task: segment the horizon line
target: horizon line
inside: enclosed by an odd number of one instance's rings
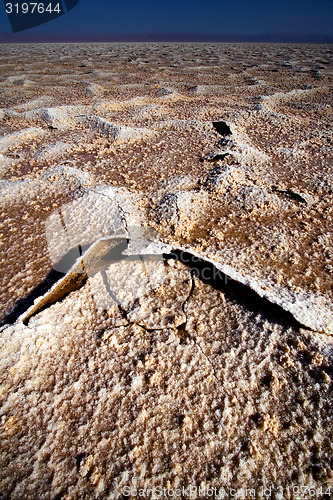
[[[303,34],[295,34],[281,33],[257,35],[224,35],[185,33],[177,33],[173,34],[167,33],[153,33],[114,35],[81,35],[77,34],[73,35],[40,34],[24,33],[0,33],[0,43],[91,43],[142,42],[161,43],[165,42],[186,43],[197,43],[201,42],[210,43],[279,43],[322,44],[333,44],[333,35]]]

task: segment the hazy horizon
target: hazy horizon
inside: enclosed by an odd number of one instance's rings
[[[111,35],[107,34],[103,35],[73,35],[41,34],[30,33],[32,30],[28,30],[21,33],[0,33],[0,43],[114,43],[119,42],[174,43],[278,43],[311,44],[333,44],[333,36],[327,35],[305,34],[301,35],[287,34],[266,34],[254,36],[242,35],[231,35],[184,33],[154,33]]]

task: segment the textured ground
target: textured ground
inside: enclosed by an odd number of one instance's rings
[[[186,488],[178,497],[203,498],[211,497],[207,488],[216,488],[222,498],[247,498],[329,498],[333,493],[332,466],[332,344],[333,322],[332,287],[332,116],[333,47],[329,46],[169,44],[1,45],[0,50],[1,125],[0,156],[1,251],[0,256],[1,346],[0,495],[4,498],[121,498],[131,487],[130,497],[139,498],[139,488],[146,488],[146,498],[154,498],[153,487]],[[72,248],[83,250],[97,239],[113,234],[130,236],[133,244],[128,254],[140,254],[137,244],[148,239],[154,243],[144,253],[158,256],[110,262],[88,274],[84,284],[23,323],[18,317],[55,282],[54,272],[66,272],[69,268],[57,261]],[[269,497],[262,487],[271,488]]]

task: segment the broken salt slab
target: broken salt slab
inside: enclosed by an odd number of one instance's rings
[[[150,242],[144,229],[144,217],[135,205],[136,198],[126,190],[102,185],[86,191],[80,196],[54,213],[48,218],[45,226],[50,256],[54,268],[62,272],[72,270],[67,280],[76,280],[75,276],[81,273],[80,260],[85,248],[89,248],[82,258],[88,276],[99,272],[101,264],[96,264],[107,251],[108,242],[113,245],[121,244],[120,240],[127,241],[132,238],[131,245],[126,245],[114,259],[118,262],[131,255],[141,255],[170,253],[174,250],[191,253],[195,257],[212,264],[225,275],[251,288],[260,296],[278,305],[293,315],[300,323],[314,330],[333,333],[333,313],[331,301],[322,296],[292,289],[283,284],[270,283],[269,278],[264,281],[257,276],[247,274],[233,266],[221,262],[217,253],[212,259],[208,257],[209,253],[203,254],[194,250],[191,246],[186,247],[164,244],[153,236]],[[193,192],[178,192],[174,201],[181,212],[192,212],[192,199],[197,194]],[[67,254],[69,259],[64,258]]]

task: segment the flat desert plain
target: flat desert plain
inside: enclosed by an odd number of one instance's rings
[[[333,47],[329,45],[245,44],[103,44],[29,44],[0,46],[0,202],[1,206],[0,287],[1,317],[0,342],[0,499],[51,499],[55,500],[147,498],[329,499],[333,496],[332,447],[333,305],[332,301],[333,231],[332,127],[333,109]]]

